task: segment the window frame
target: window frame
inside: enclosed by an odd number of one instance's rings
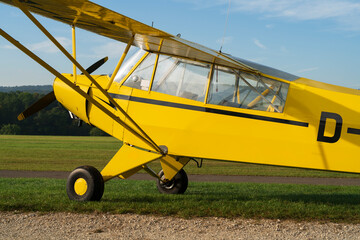
[[[144,54],[128,73],[124,77],[120,82],[120,86],[123,86],[124,83],[129,77],[139,66],[150,54],[156,54],[150,82],[148,90],[143,90],[141,91],[153,92],[153,85],[156,72],[158,67],[158,63],[160,56],[166,56],[184,60],[187,61],[196,63],[197,62],[209,65],[209,72],[206,85],[206,91],[205,96],[203,101],[194,100],[194,101],[208,105],[206,104],[217,106],[234,108],[235,109],[241,109],[254,110],[258,111],[267,112],[284,113],[286,105],[288,92],[289,91],[290,81],[282,79],[272,76],[266,74],[250,72],[221,65],[213,63],[211,63],[185,58],[180,57],[166,54],[147,52],[147,50]],[[239,78],[239,82],[242,81],[254,92],[261,98],[269,104],[267,110],[262,110],[220,105],[212,103],[208,103],[212,81],[216,66],[222,67],[227,69],[237,77]],[[256,81],[262,85],[266,89],[273,93],[274,97],[271,101],[265,97],[240,74],[242,73],[251,74],[255,77]],[[280,88],[276,91],[272,89],[264,82],[262,78],[266,78],[272,81],[280,82]],[[287,93],[285,99],[279,95],[284,83],[288,85]],[[275,97],[279,99],[282,104],[282,108],[280,111],[273,103]],[[183,98],[178,96],[165,93],[162,93],[169,95],[181,98]],[[269,111],[270,107],[277,111]],[[174,64],[178,66],[178,63]],[[190,100],[192,99],[184,98],[186,99]],[[239,85],[238,90],[239,92]]]

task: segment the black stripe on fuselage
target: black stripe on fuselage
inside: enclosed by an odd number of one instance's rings
[[[104,100],[101,98],[96,96],[97,98],[107,105],[116,110],[117,110],[115,106],[112,102],[109,102],[109,103]]]
[[[360,129],[352,128],[348,128],[347,133],[360,135]]]
[[[113,98],[132,101],[137,102],[150,104],[163,106],[176,108],[189,110],[205,112],[218,114],[238,117],[251,119],[265,121],[273,122],[292,125],[304,127],[308,127],[309,123],[284,119],[269,117],[251,114],[222,110],[213,108],[196,106],[178,103],[164,101],[144,98],[125,95],[115,94],[110,94]]]

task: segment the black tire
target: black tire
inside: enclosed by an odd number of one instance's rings
[[[103,178],[100,172],[95,168],[91,166],[81,166],[72,171],[69,176],[67,180],[66,190],[68,196],[70,200],[81,201],[100,201],[102,197],[104,190],[104,183]],[[84,193],[77,193],[75,190],[75,185],[76,181],[81,179],[85,180],[87,187]]]
[[[186,190],[188,186],[188,178],[186,173],[182,168],[174,177],[171,181],[165,183],[158,179],[157,182],[157,187],[160,193],[169,194],[183,194]],[[162,169],[159,173],[160,178],[164,175],[163,171]]]

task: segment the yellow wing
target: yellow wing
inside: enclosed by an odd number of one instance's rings
[[[217,64],[253,72],[257,70],[243,63],[218,52],[195,43],[190,42],[139,22],[89,1],[85,0],[37,0],[25,1],[21,1],[25,5],[26,5],[29,11],[58,21],[84,29],[121,42],[128,43],[132,36],[136,36],[133,44],[147,51],[154,52],[160,52],[166,54]],[[2,2],[15,6],[12,0],[0,0]]]

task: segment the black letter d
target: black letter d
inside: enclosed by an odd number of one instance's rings
[[[338,141],[341,135],[342,125],[342,118],[339,114],[327,112],[322,112],[321,115],[319,126],[317,141],[323,142],[334,143]],[[329,117],[329,119],[334,119],[336,122],[335,132],[333,136],[332,137],[324,136],[326,121]]]

